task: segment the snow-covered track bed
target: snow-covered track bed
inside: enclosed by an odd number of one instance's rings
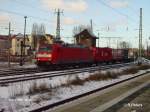
[[[99,91],[101,91],[105,89],[110,88],[116,85],[126,82],[130,81],[139,77],[141,77],[145,75],[145,77],[147,73],[150,73],[150,71],[146,71],[146,72],[141,73],[137,75],[133,75],[132,77],[125,78],[116,82],[114,82],[112,83],[99,88],[94,89],[90,91],[80,94],[77,95],[72,97],[67,98],[63,100],[61,100],[57,102],[50,104],[43,105],[33,109],[28,110],[28,112],[41,112],[46,111],[53,108],[64,104],[75,100],[89,95],[95,93]]]
[[[69,75],[85,72],[93,72],[95,71],[108,69],[113,68],[123,67],[125,66],[134,65],[134,64],[132,61],[131,63],[127,63],[119,64],[112,65],[98,66],[85,68],[77,69],[65,70],[61,71],[57,71],[43,72],[37,70],[39,69],[35,69],[35,72],[34,69],[31,73],[31,70],[27,71],[28,72],[24,71],[25,72],[21,71],[21,74],[17,75],[15,75],[15,73],[19,73],[19,71],[13,72],[10,76],[9,74],[4,77],[0,77],[0,85],[4,85],[6,84],[18,82],[23,81],[33,80],[38,79],[47,78],[59,76]],[[14,72],[14,76],[13,74]],[[40,73],[37,73],[38,72]]]

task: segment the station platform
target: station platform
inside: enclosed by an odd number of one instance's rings
[[[150,82],[149,84],[141,89],[130,96],[126,98],[120,102],[116,104],[110,108],[104,111],[105,112],[150,112]]]

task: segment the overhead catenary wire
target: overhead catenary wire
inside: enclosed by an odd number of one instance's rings
[[[17,0],[14,0],[15,3],[16,1],[16,3],[26,7],[33,8],[31,9],[36,9],[41,12],[49,13],[51,11],[42,10],[38,8],[31,4],[24,3]]]
[[[133,8],[129,6],[128,7],[128,8],[131,12],[132,10],[132,12],[135,16],[139,17],[139,11],[134,9],[135,8]]]
[[[52,25],[53,23],[53,22],[47,19],[34,16],[28,15],[26,15],[30,18],[29,19],[41,20],[43,24],[44,23]],[[23,16],[27,14],[21,14],[17,12],[11,11],[5,9],[1,9],[0,7],[0,12],[3,12],[8,13],[14,15],[20,16],[21,17],[25,17]],[[11,19],[11,23],[12,22],[14,22],[18,24],[19,21],[16,21]],[[5,24],[7,24],[10,20],[6,20]],[[24,21],[20,22],[20,26],[21,25],[25,24],[22,22]],[[18,32],[20,29],[19,27]],[[8,25],[6,25],[6,26],[7,26]]]
[[[98,2],[107,7],[113,11],[119,14],[120,15],[121,15],[127,18],[131,21],[133,22],[134,21],[135,23],[135,20],[127,15],[128,14],[125,14],[115,8],[112,7],[106,3],[102,0],[97,0]]]
[[[38,19],[38,20],[50,22],[50,20],[43,18],[29,15],[25,14],[21,14],[17,12],[11,11],[5,9],[1,9],[0,7],[0,11],[2,12],[6,12],[10,14],[17,15],[23,17],[26,15],[27,16],[34,19]]]
[[[125,18],[131,21],[131,22],[135,24],[139,24],[138,20],[134,19],[126,14],[120,11],[115,8],[114,8],[107,3],[102,0],[97,0],[99,3],[110,9],[120,15],[124,17],[127,17]],[[133,8],[132,7],[128,7],[128,9],[129,9],[133,12],[135,12],[134,13],[138,18],[139,16],[135,10],[133,10]],[[129,31],[129,27],[127,25],[126,30],[127,31]],[[128,22],[128,24],[129,24],[129,23]]]
[[[36,16],[34,16],[27,14],[22,14],[17,12],[11,11],[7,9],[1,9],[0,7],[0,11],[6,12],[12,14],[24,17],[25,15],[29,17],[31,20],[31,18],[43,21],[45,23],[51,24],[55,22],[53,21],[51,21],[48,19]],[[136,21],[132,19],[134,18],[130,18],[127,14],[123,13],[120,11],[112,7],[108,4],[106,3],[102,0],[97,0],[98,2],[106,6],[120,15],[121,15],[127,18],[128,19],[130,19],[134,24],[135,22]],[[34,8],[35,9],[39,9],[41,13],[42,11],[44,13],[45,12],[46,13],[50,11],[48,11],[42,10],[38,8],[32,4],[31,5],[25,2],[24,2],[17,0],[13,0],[18,4],[20,4],[25,6],[26,7]],[[127,32],[129,28],[127,26],[126,30],[127,28]]]

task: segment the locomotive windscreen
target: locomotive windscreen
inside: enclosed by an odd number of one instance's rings
[[[40,46],[39,48],[39,52],[51,52],[52,48],[50,45],[48,46]]]

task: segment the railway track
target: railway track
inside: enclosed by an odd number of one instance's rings
[[[67,99],[61,101],[51,104],[42,106],[38,108],[30,110],[29,112],[41,112],[46,111],[50,109],[64,104],[78,99],[89,95],[95,93],[99,91],[101,91],[105,89],[110,88],[116,85],[121,84],[121,83],[130,81],[136,78],[141,77],[147,74],[148,73],[150,73],[150,71],[148,72],[147,72],[134,76],[127,79],[124,79],[118,82],[116,82],[112,84],[106,86],[93,90],[86,93],[81,94]]]
[[[11,69],[0,69],[0,79],[1,77],[14,76],[26,74],[35,73],[45,72],[54,71],[58,70],[56,71],[60,71],[64,70],[60,68],[59,70],[56,69],[52,70],[54,69],[45,68],[41,68],[35,67],[33,68],[21,68],[13,69],[15,68]],[[73,70],[72,68],[68,68],[68,69],[72,69]],[[75,68],[78,69],[80,68]]]
[[[133,62],[131,63],[117,64],[113,65],[101,66],[91,67],[78,69],[74,69],[61,71],[57,71],[43,72],[36,73],[32,72],[34,73],[29,72],[25,72],[18,75],[14,75],[12,74],[4,77],[0,77],[0,85],[4,85],[6,84],[18,82],[23,81],[33,80],[38,79],[47,78],[59,76],[68,75],[80,73],[85,72],[91,72],[99,70],[103,70],[112,68],[116,68],[126,66],[132,65],[134,64]]]
[[[25,69],[15,69],[5,70],[1,70],[0,73],[0,78],[3,77],[14,76],[21,75],[27,73],[25,74],[30,73],[28,74],[33,73],[37,73],[42,72],[47,70],[36,68],[27,68]]]

